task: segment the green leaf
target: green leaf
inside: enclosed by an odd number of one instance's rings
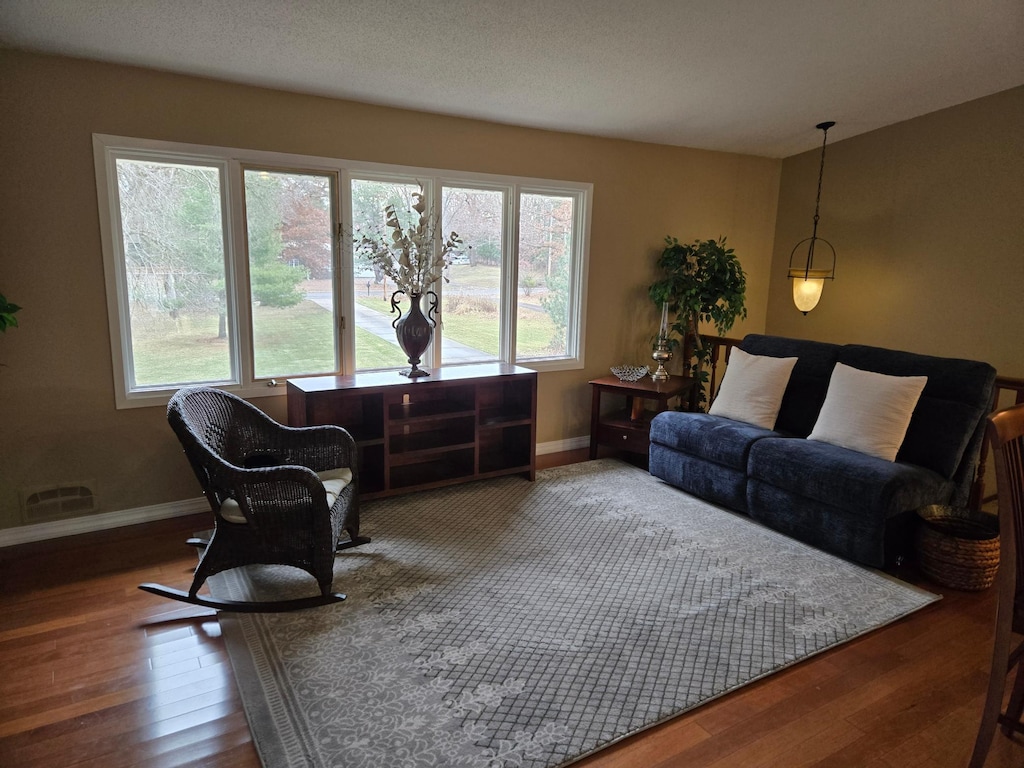
[[[689,331],[696,332],[699,321],[712,322],[720,336],[724,335],[734,324],[737,318],[745,318],[747,314],[745,303],[746,278],[743,269],[732,248],[726,248],[726,239],[723,235],[716,240],[696,240],[689,244],[680,244],[676,238],[668,235],[665,239],[666,246],[656,262],[663,277],[649,286],[648,294],[660,313],[662,303],[667,301],[676,318],[670,329],[682,337]],[[700,403],[705,402],[704,384],[707,376],[701,369],[710,351],[700,347],[699,342],[691,361],[687,361],[701,385],[698,397]]]

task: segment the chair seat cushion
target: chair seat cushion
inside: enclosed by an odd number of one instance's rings
[[[351,469],[347,467],[341,467],[317,473],[324,486],[327,497],[328,508],[332,506],[344,488],[352,482],[353,477]]]
[[[770,439],[758,440],[750,450],[749,477],[796,495],[855,513],[886,518],[929,504],[944,503],[950,495],[954,486],[935,472],[915,465],[889,461],[828,443],[798,439]]]
[[[341,467],[316,473],[323,484],[327,499],[328,508],[332,507],[344,488],[352,482],[353,477],[351,469],[347,467]],[[232,498],[228,498],[221,505],[220,514],[223,519],[233,523],[243,524],[248,523],[237,501]]]
[[[711,462],[745,472],[750,448],[754,442],[766,437],[777,437],[778,433],[750,424],[718,416],[701,413],[666,411],[655,416],[651,423],[650,438],[653,442]]]

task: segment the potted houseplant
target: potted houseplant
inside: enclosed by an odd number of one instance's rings
[[[688,244],[680,243],[675,237],[666,237],[666,246],[656,263],[663,276],[649,287],[649,296],[662,312],[665,308],[675,319],[665,330],[670,349],[677,348],[689,333],[693,338],[692,357],[682,362],[697,381],[699,407],[707,401],[705,386],[709,376],[705,366],[712,348],[703,342],[699,330],[700,322],[711,322],[720,336],[731,329],[737,318],[745,318],[747,314],[745,303],[746,277],[734,250],[727,247],[725,236],[715,240],[697,240]]]
[[[10,302],[0,293],[0,332],[6,332],[7,327],[18,327],[18,319],[13,315],[21,309],[20,306]]]

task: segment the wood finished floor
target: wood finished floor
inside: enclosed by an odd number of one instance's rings
[[[208,523],[208,516],[198,516],[0,550],[0,767],[69,766],[184,766],[260,768],[217,623],[208,610],[178,604],[138,591],[137,583],[154,580],[187,589],[196,557],[183,539]],[[613,746],[576,764],[582,768],[752,768],[756,766],[890,768],[965,767],[979,720],[994,618],[994,592],[966,593],[937,587],[906,574],[900,575],[944,595],[945,599],[895,624],[809,660]],[[1024,739],[1011,740],[999,732],[986,765],[990,768],[1024,768]],[[584,459],[586,451],[540,458],[542,467]]]

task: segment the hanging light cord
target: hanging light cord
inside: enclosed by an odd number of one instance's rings
[[[834,122],[826,122],[815,126],[823,131],[823,142],[820,162],[815,211],[813,219],[812,239],[816,237],[816,232],[819,220],[819,212],[820,202],[823,180],[823,173],[828,129],[834,125]]]
[[[823,141],[821,154],[815,210],[813,221],[812,235],[809,242],[808,255],[805,270],[805,281],[809,277],[812,266],[814,251],[814,246],[817,239],[817,228],[819,221],[819,216],[820,200],[823,181],[823,175],[828,129],[836,124],[831,121],[818,124],[816,128],[823,130]]]

